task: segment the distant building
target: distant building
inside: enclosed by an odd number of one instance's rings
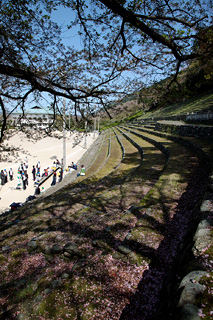
[[[54,117],[54,115],[53,111],[38,106],[34,106],[26,111],[24,117],[22,112],[15,112],[11,114],[9,119],[10,119],[15,126],[20,126],[35,127],[40,129],[44,129],[48,127],[52,122]]]

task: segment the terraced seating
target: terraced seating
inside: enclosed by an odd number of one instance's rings
[[[123,155],[122,154],[122,147],[117,136],[114,132],[113,130],[109,130],[108,137],[109,138],[105,137],[105,140],[99,152],[98,156],[94,162],[93,160],[93,164],[89,166],[89,168],[87,171],[86,177],[83,178],[85,179],[89,179],[91,183],[92,181],[94,182],[110,173],[112,171],[117,167],[122,159]]]
[[[82,183],[86,179],[91,181],[89,182],[94,182],[102,177],[107,175],[112,171],[116,169],[123,157],[122,152],[122,145],[119,140],[118,136],[111,130],[109,130],[102,136],[100,141],[95,142],[94,146],[81,158],[81,165],[82,163],[86,164],[86,176],[81,176],[77,178],[76,173],[80,170],[69,173],[65,178],[64,181],[55,187],[48,190],[40,197],[44,197],[53,193],[69,183],[77,184]]]
[[[102,149],[102,145],[108,141],[108,132],[106,132],[97,138],[95,142],[84,155],[81,159],[81,163],[77,163],[78,167],[80,166],[78,165],[84,164],[86,167],[86,169],[90,169],[90,168],[96,160]],[[45,191],[40,197],[45,197],[50,195],[61,189],[64,186],[70,183],[75,181],[77,178],[77,173],[79,170],[77,171],[73,171],[67,174],[64,178],[61,183],[54,186],[53,186]],[[79,177],[78,182],[84,178],[85,177]],[[96,165],[98,166],[99,168],[100,163]],[[89,175],[87,171],[87,175],[85,178]]]
[[[199,172],[199,162],[194,151],[165,135],[157,136],[151,131],[141,131],[137,128],[120,127],[105,133],[96,149],[92,151],[93,156],[87,154],[83,160],[84,164],[92,158],[94,159],[87,171],[87,176],[68,183],[54,193],[26,206],[3,221],[1,240],[4,246],[10,246],[10,239],[16,246],[9,257],[5,256],[5,269],[1,270],[3,277],[10,279],[17,263],[24,268],[33,256],[36,262],[36,269],[29,274],[24,274],[17,290],[22,292],[21,299],[16,295],[14,287],[9,282],[4,288],[2,299],[14,296],[17,308],[22,308],[22,313],[28,318],[32,313],[34,317],[45,316],[52,319],[66,318],[77,319],[117,320],[122,319],[151,319],[157,312],[161,312],[163,288],[176,262],[176,254],[189,226],[195,208],[198,204],[202,190],[202,182],[206,176],[206,171]],[[36,283],[35,288],[31,285],[31,292],[23,299],[23,293],[29,283]],[[16,257],[16,263],[10,257]],[[14,303],[11,298],[10,305]]]
[[[124,154],[123,159],[119,166],[116,170],[114,170],[103,180],[99,179],[95,185],[93,180],[93,187],[96,191],[96,196],[100,194],[101,199],[104,199],[105,192],[109,197],[112,192],[113,196],[112,202],[115,202],[116,198],[123,198],[125,203],[124,208],[128,208],[129,205],[135,201],[139,201],[137,198],[141,199],[142,195],[150,189],[152,184],[154,184],[160,173],[165,163],[165,156],[148,142],[145,142],[139,138],[136,138],[137,142],[129,136],[125,134],[120,130],[119,138],[121,139],[123,146],[123,150]],[[110,164],[107,162],[101,170],[101,177],[106,174],[106,167]],[[148,175],[149,181],[148,186],[144,184]],[[143,152],[143,165],[141,165],[141,158]],[[153,163],[154,157],[156,160],[155,166]],[[114,153],[117,154],[117,151],[114,148]],[[143,170],[143,177],[141,174],[141,170]],[[101,185],[101,190],[97,193],[100,187]],[[131,196],[127,196],[129,192]],[[140,142],[143,146],[143,149],[140,144]],[[88,178],[86,182],[88,185]],[[146,167],[147,171],[144,171]],[[117,186],[117,192],[115,190]]]
[[[201,161],[204,161],[210,170],[212,155],[212,146],[211,139],[209,142],[209,137],[207,134],[206,139],[200,139],[195,136],[191,135],[192,136],[186,136],[183,138],[182,136],[175,134],[171,134],[153,129],[148,129],[144,126],[131,126],[132,128],[136,128],[138,131],[143,132],[159,137],[165,137],[180,144],[185,146],[185,147],[190,149],[194,151]]]
[[[131,233],[131,240],[139,239],[139,232],[143,235],[143,243],[147,243],[144,227],[151,229],[153,224],[159,223],[160,211],[164,212],[165,223],[168,218],[167,228],[166,235],[159,246],[158,253],[160,258],[150,264],[150,272],[147,277],[144,277],[140,285],[140,291],[135,295],[131,304],[123,313],[122,319],[127,319],[144,313],[138,306],[146,306],[152,294],[151,290],[147,290],[146,285],[149,281],[153,280],[155,274],[158,272],[162,281],[164,274],[170,274],[169,278],[171,283],[172,273],[176,277],[178,273],[183,276],[184,274],[181,269],[182,263],[175,264],[177,260],[172,261],[176,253],[176,260],[179,245],[193,230],[199,215],[199,208],[208,180],[208,176],[211,172],[212,154],[212,145],[207,141],[191,137],[184,138],[147,129],[140,126],[131,126],[132,130],[143,132],[146,136],[166,138],[179,143],[179,157],[187,156],[187,153],[191,154],[185,164],[189,163],[191,167],[188,173],[186,169],[177,162],[171,171],[170,176],[174,176],[179,173],[179,179],[177,181],[177,189],[179,183],[179,192],[169,185],[168,167],[164,172],[157,183],[152,190],[152,195],[144,198],[140,207],[133,208],[138,216],[143,209],[144,215],[144,223],[143,218],[136,224],[136,228]],[[158,317],[164,317],[166,307],[169,313],[175,315],[178,309],[175,309],[175,302],[177,298],[171,288],[171,291],[163,292],[165,296],[165,304],[161,301],[158,312]],[[186,187],[184,192],[181,186],[182,182],[178,181],[180,178],[185,180]],[[178,159],[178,154],[175,156],[173,151],[169,152],[172,157],[172,163],[175,158]],[[180,193],[179,199],[175,206],[175,198]],[[192,253],[189,252],[190,257],[189,262],[192,258]],[[172,310],[168,310],[169,303]],[[184,252],[184,256],[187,262],[187,258]],[[170,265],[171,267],[170,272],[168,266]],[[177,194],[172,195],[173,191]],[[148,226],[146,219],[149,221]],[[174,146],[172,142],[172,150]],[[170,146],[166,146],[170,150]],[[190,242],[193,243],[193,238]],[[160,266],[157,265],[157,260]],[[184,316],[180,319],[185,319]],[[171,164],[171,157],[169,161]]]

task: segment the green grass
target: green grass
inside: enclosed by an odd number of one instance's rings
[[[213,106],[213,93],[207,93],[207,94],[196,96],[184,102],[177,103],[162,107],[153,111],[145,111],[142,109],[139,110],[134,114],[126,118],[126,114],[121,112],[118,119],[116,121],[110,120],[104,120],[101,124],[101,130],[105,130],[107,128],[122,124],[126,121],[138,120],[149,119],[160,117],[177,116],[204,111],[212,110]]]

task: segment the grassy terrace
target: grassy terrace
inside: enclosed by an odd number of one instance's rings
[[[54,193],[27,204],[16,212],[0,217],[1,242],[0,291],[1,319],[80,319],[85,320],[150,319],[157,312],[161,311],[160,306],[164,292],[164,286],[176,262],[175,258],[180,244],[189,226],[194,209],[198,205],[204,186],[205,170],[200,169],[198,158],[195,153],[181,144],[173,141],[166,135],[157,136],[150,130],[135,128],[120,127],[107,131],[84,159],[87,168],[86,177],[81,177],[59,189]]]
[[[186,158],[186,168],[180,168],[181,164],[172,162],[174,166],[171,173],[171,177],[175,175],[179,170],[181,179],[184,177],[183,172],[190,168],[188,177],[186,180],[186,187],[185,191],[180,189],[180,196],[175,207],[168,210],[167,205],[169,198],[173,201],[175,195],[175,191],[168,182],[169,181],[166,177],[167,185],[164,185],[165,174],[169,171],[166,169],[155,186],[151,191],[143,200],[141,204],[142,208],[134,208],[139,211],[144,207],[148,206],[148,212],[157,212],[157,208],[161,203],[166,212],[170,213],[174,212],[174,216],[168,224],[168,239],[173,237],[172,241],[164,239],[159,248],[161,258],[160,262],[162,265],[162,256],[168,255],[163,259],[168,262],[175,254],[175,247],[178,243],[178,238],[184,237],[184,232],[187,231],[187,226],[190,226],[189,230],[195,228],[199,222],[199,208],[203,195],[207,191],[207,197],[204,203],[208,199],[212,199],[212,192],[207,188],[208,176],[211,172],[211,167],[213,160],[213,152],[212,143],[206,140],[192,137],[182,137],[172,134],[157,132],[153,129],[149,130],[145,124],[144,126],[131,126],[131,130],[144,134],[150,137],[157,137],[163,139],[169,139],[172,144],[172,153],[174,150],[174,145],[172,142],[179,140],[179,146],[191,151],[192,157]],[[198,270],[207,270],[211,275],[209,278],[204,277],[200,283],[205,284],[205,290],[203,294],[198,296],[196,301],[198,308],[202,308],[202,318],[207,319],[211,319],[211,284],[212,275],[211,270],[212,263],[211,259],[212,255],[212,246],[205,245],[205,249],[203,249],[201,254],[196,253],[196,258],[204,267],[202,269],[201,265],[195,263],[194,268],[188,270],[188,272]],[[178,314],[175,314],[174,310],[170,312],[168,306],[168,300],[176,299],[172,290],[167,290],[163,293],[165,296],[165,305],[161,300],[161,307],[158,313],[159,318],[164,316],[164,309],[167,308],[167,311],[177,319],[179,319]],[[186,274],[180,261],[176,257],[173,266],[173,274],[176,277],[184,277]],[[209,203],[207,212],[205,213],[206,217],[211,217],[211,211],[212,207]],[[185,265],[195,258],[190,253],[185,262]],[[177,159],[183,156],[181,148],[177,152]],[[160,269],[158,265],[156,269],[154,266],[153,270],[159,272]],[[177,184],[176,196],[178,189],[178,182]],[[193,235],[191,241],[193,244]],[[134,298],[134,303],[137,299]],[[155,205],[155,198],[157,201]],[[170,250],[166,250],[170,247]],[[141,292],[143,292],[143,286]],[[180,319],[186,319],[184,317]],[[169,281],[171,282],[171,277]],[[194,281],[196,282],[196,277]]]
[[[122,154],[122,150],[117,136],[112,129],[111,131],[110,129],[109,136],[105,142],[102,149],[99,153],[100,155],[94,163],[89,169],[89,176],[90,182],[94,182],[107,175],[113,171],[119,165],[121,161],[123,156]],[[88,177],[88,173],[87,171],[87,175]]]
[[[111,134],[108,130],[107,132],[104,136],[100,147],[92,162],[89,166],[87,170],[87,177],[92,175],[96,173],[103,164],[104,166],[105,160],[106,162],[109,155],[110,146],[111,138]],[[84,178],[83,176],[78,179],[77,178],[77,182],[82,181],[86,178],[86,175]]]
[[[169,106],[163,108],[155,111],[154,114],[154,118],[172,116],[176,116],[194,112],[194,113],[203,111],[204,112],[209,109],[212,105],[213,93],[207,93],[207,94],[195,97],[189,100],[187,98],[187,101],[169,105]],[[140,118],[143,119],[147,119],[152,118],[153,114],[152,112],[147,112]]]

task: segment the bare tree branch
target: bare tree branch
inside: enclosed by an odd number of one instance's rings
[[[0,95],[0,103],[2,111],[3,120],[2,122],[1,129],[0,144],[2,141],[4,136],[4,132],[6,128],[7,118],[6,112],[3,101]]]
[[[133,26],[139,30],[140,30],[149,36],[154,42],[156,41],[162,44],[171,50],[176,59],[180,61],[185,61],[191,59],[193,59],[199,56],[197,53],[186,54],[186,55],[180,53],[179,49],[175,43],[175,42],[168,38],[163,36],[159,33],[153,28],[151,28],[141,20],[138,17],[138,15],[129,10],[125,9],[119,2],[111,0],[98,0],[102,3],[108,8],[110,9],[116,14],[124,19],[124,21],[129,23]]]

